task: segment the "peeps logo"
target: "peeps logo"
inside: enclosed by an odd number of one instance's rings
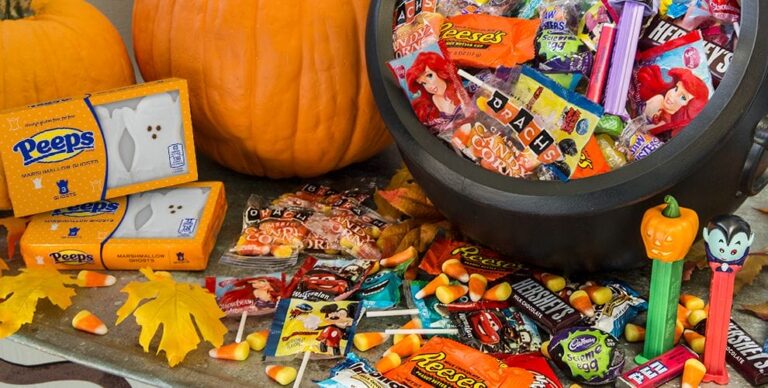
[[[113,214],[119,209],[119,203],[107,201],[100,201],[98,202],[94,202],[55,210],[50,214],[53,216],[82,217],[91,217],[102,214]]]
[[[82,151],[94,149],[94,133],[90,131],[83,131],[73,128],[54,128],[36,134],[28,138],[21,140],[12,147],[13,152],[20,154],[23,160],[23,165],[26,166],[36,163],[53,163],[63,161],[79,155]]]
[[[94,262],[93,255],[87,253],[82,251],[76,250],[62,250],[62,251],[50,253],[49,256],[53,259],[55,263],[60,264],[74,265],[89,264]]]

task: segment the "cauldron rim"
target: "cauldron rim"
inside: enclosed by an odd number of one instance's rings
[[[377,104],[387,125],[406,159],[441,167],[442,180],[458,184],[457,190],[467,197],[494,206],[499,206],[518,211],[530,211],[535,203],[537,212],[556,214],[573,214],[613,209],[644,200],[670,188],[689,174],[721,145],[740,119],[739,114],[724,114],[724,112],[746,112],[762,84],[768,64],[768,55],[758,55],[768,52],[768,42],[757,40],[761,33],[766,35],[765,15],[761,24],[759,0],[742,0],[742,7],[756,12],[742,12],[740,38],[727,73],[704,110],[676,137],[648,157],[606,174],[568,182],[546,181],[530,181],[506,177],[486,170],[457,155],[418,122],[401,90],[386,66],[386,61],[392,58],[391,0],[373,0],[370,7],[366,38],[366,56],[369,78]],[[540,209],[542,197],[571,197],[576,201],[552,201],[553,208]],[[501,193],[510,199],[500,204],[497,196]]]

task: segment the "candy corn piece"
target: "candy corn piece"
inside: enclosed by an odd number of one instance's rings
[[[72,324],[75,329],[93,334],[100,335],[105,335],[108,331],[106,325],[96,316],[87,310],[83,310],[76,314],[72,321]]]
[[[548,352],[548,347],[550,343],[550,341],[548,340],[541,342],[541,346],[540,351],[543,356],[547,358],[550,358],[550,356]]]
[[[686,329],[683,333],[686,342],[692,350],[698,354],[703,354],[705,346],[705,337],[694,330]]]
[[[353,343],[356,349],[360,351],[366,351],[383,343],[390,337],[385,334],[377,332],[368,332],[366,333],[356,333],[353,339]]]
[[[684,325],[681,321],[677,320],[676,323],[674,337],[674,344],[678,344],[683,333],[685,329]]]
[[[588,317],[592,317],[595,313],[592,301],[586,291],[582,290],[575,290],[569,297],[569,304],[577,310]]]
[[[690,328],[688,325],[688,317],[690,313],[690,309],[689,311],[685,306],[678,304],[677,309],[677,320],[681,322],[684,326],[686,328]]]
[[[463,285],[449,285],[447,286],[441,286],[436,289],[435,294],[437,298],[441,303],[446,304],[450,303],[463,296],[467,294],[468,290],[468,287]]]
[[[411,355],[417,351],[421,346],[421,341],[418,335],[414,334],[410,334],[405,337],[400,341],[392,346],[383,353],[385,356],[390,353],[396,353],[402,358],[407,357]]]
[[[415,294],[415,299],[421,299],[427,296],[433,295],[438,287],[443,286],[447,286],[449,283],[449,278],[445,273],[441,273],[424,286],[424,287]]]
[[[566,285],[566,281],[564,277],[557,275],[545,272],[538,276],[539,280],[545,285],[545,287],[551,291],[556,293],[563,289]]]
[[[250,351],[250,344],[246,341],[238,343],[233,343],[221,346],[222,347],[211,349],[209,352],[209,356],[213,358],[220,359],[240,361],[246,360],[248,358]]]
[[[701,383],[706,372],[706,367],[702,362],[695,358],[690,359],[686,360],[682,377],[681,388],[699,388],[700,383]]]
[[[602,305],[608,303],[613,297],[613,292],[610,288],[602,286],[596,285],[592,285],[584,288],[583,289],[587,294],[595,305]]]
[[[458,280],[463,283],[467,283],[469,279],[469,275],[465,268],[459,259],[451,259],[444,262],[441,267],[442,271],[452,278]]]
[[[261,331],[253,332],[246,337],[246,341],[249,345],[252,350],[256,351],[260,351],[264,349],[266,345],[268,336],[269,334],[269,330],[263,330]]]
[[[409,246],[408,248],[389,257],[380,260],[380,265],[383,267],[394,267],[409,260],[414,259],[418,257],[418,252],[415,247]]]
[[[505,301],[511,296],[512,290],[511,285],[507,282],[503,282],[496,285],[485,291],[483,295],[483,299],[493,301]]]
[[[644,340],[646,331],[645,328],[631,323],[629,323],[625,326],[624,335],[626,340],[631,343],[635,342],[639,342]]]
[[[376,370],[381,373],[385,373],[388,371],[400,366],[401,362],[402,362],[401,358],[398,354],[393,352],[394,353],[389,353],[384,355],[375,365]]]
[[[292,367],[283,366],[279,365],[268,365],[265,370],[267,375],[272,379],[278,383],[284,386],[288,385],[294,382],[297,376],[297,370]]]
[[[369,269],[366,275],[367,276],[369,276],[376,273],[380,270],[381,266],[379,261],[374,261],[372,266]]]
[[[114,276],[99,272],[85,270],[81,270],[78,274],[77,278],[78,286],[83,287],[102,287],[114,285],[117,279]]]
[[[703,309],[694,310],[690,312],[687,319],[688,323],[691,327],[695,327],[697,324],[708,316],[707,311],[702,308]]]
[[[421,319],[417,317],[412,319],[402,326],[401,325],[401,329],[418,329],[422,328]],[[395,334],[393,337],[393,343],[396,344],[406,337],[406,335],[400,334]]]
[[[705,304],[704,300],[694,295],[686,294],[681,294],[680,299],[680,304],[684,305],[687,309],[692,311],[695,310],[700,310],[704,308]]]
[[[468,285],[469,287],[469,296],[472,301],[479,301],[482,297],[486,290],[487,284],[487,280],[484,276],[480,274],[475,273],[470,276]]]

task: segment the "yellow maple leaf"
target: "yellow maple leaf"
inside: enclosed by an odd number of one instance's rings
[[[149,351],[150,344],[159,326],[163,324],[163,330],[157,353],[165,351],[169,366],[173,367],[182,361],[188,353],[196,348],[201,341],[195,328],[195,322],[204,339],[216,347],[221,347],[227,329],[220,321],[226,315],[218,306],[214,296],[199,285],[188,283],[177,283],[168,272],[154,272],[148,268],[144,268],[140,270],[149,281],[144,282],[130,282],[120,291],[128,294],[128,298],[118,311],[116,324],[119,324],[133,312],[137,323],[141,328],[139,342],[145,352]],[[145,299],[153,299],[140,306],[138,305]]]
[[[71,297],[75,295],[74,289],[65,286],[71,284],[76,284],[76,279],[60,273],[53,267],[35,267],[26,269],[20,269],[20,274],[13,276],[0,277],[0,298],[6,298],[0,305],[0,339],[13,334],[20,329],[22,325],[32,322],[38,299],[47,298],[53,304],[64,310],[71,305]]]

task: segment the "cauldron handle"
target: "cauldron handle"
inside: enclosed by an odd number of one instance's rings
[[[751,196],[758,194],[768,183],[768,174],[766,170],[768,167],[768,153],[765,152],[768,147],[768,114],[756,125],[753,138],[753,142],[745,163],[742,173],[742,178],[741,193]]]

